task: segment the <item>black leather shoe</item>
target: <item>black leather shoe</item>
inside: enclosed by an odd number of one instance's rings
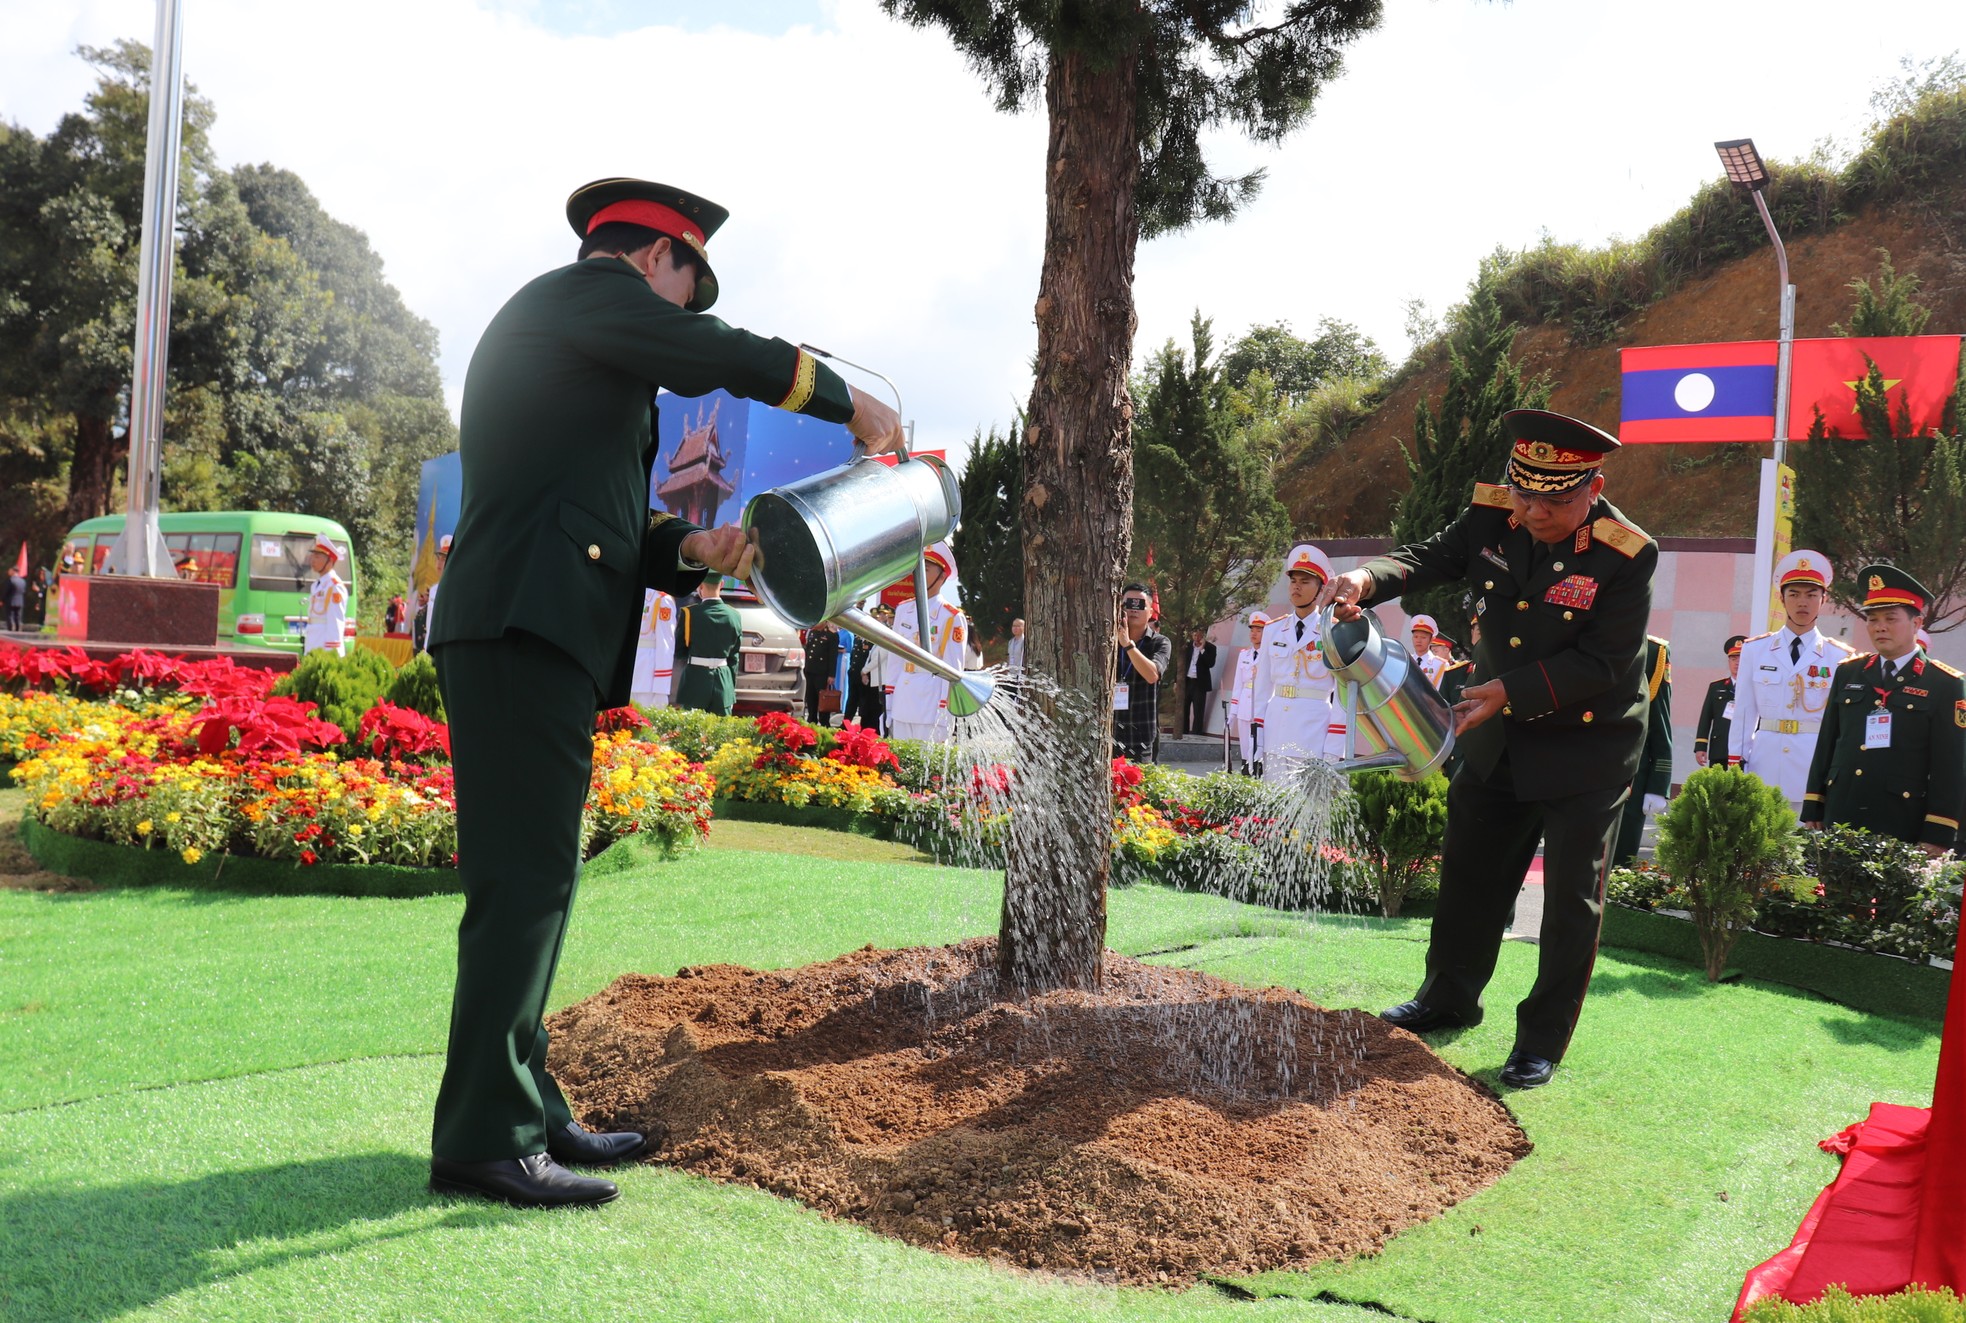
[[[646,1136],[636,1132],[595,1133],[587,1131],[576,1122],[569,1122],[561,1132],[549,1134],[547,1152],[555,1160],[563,1164],[602,1167],[618,1164],[640,1154],[647,1146]]]
[[[1429,1007],[1417,1000],[1409,1000],[1380,1013],[1380,1018],[1388,1023],[1417,1034],[1440,1029],[1469,1027],[1478,1022],[1454,1013]]]
[[[1551,1081],[1556,1066],[1556,1062],[1514,1049],[1500,1072],[1500,1082],[1512,1088],[1523,1089],[1539,1087]]]
[[[546,1153],[517,1158],[479,1162],[460,1162],[432,1157],[430,1187],[433,1192],[488,1197],[519,1207],[593,1206],[617,1199],[619,1188],[610,1181],[577,1175],[558,1164]]]

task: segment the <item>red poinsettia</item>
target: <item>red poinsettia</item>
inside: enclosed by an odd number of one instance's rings
[[[345,742],[341,727],[314,717],[315,704],[281,696],[258,700],[246,698],[228,698],[209,702],[193,717],[200,751],[214,757],[229,747],[234,729],[240,734],[236,748],[245,753],[259,752],[297,754],[305,745],[325,749]]]
[[[603,710],[596,715],[596,731],[610,732],[624,730],[633,730],[647,727],[652,723],[631,705]]]
[[[1112,792],[1116,803],[1123,807],[1141,803],[1144,798],[1137,788],[1144,778],[1142,770],[1122,757],[1116,757],[1111,760],[1112,778]]]
[[[373,751],[378,758],[387,759],[424,756],[440,753],[447,758],[451,755],[448,725],[433,720],[414,710],[382,701],[376,703],[363,717],[358,729],[357,742]]]
[[[828,758],[854,766],[875,770],[885,767],[899,771],[900,763],[890,746],[874,731],[864,728],[857,723],[847,722],[841,727],[836,745],[828,754]]]

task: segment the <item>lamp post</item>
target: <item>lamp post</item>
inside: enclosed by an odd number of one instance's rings
[[[1779,628],[1783,618],[1779,596],[1771,584],[1774,562],[1789,552],[1790,527],[1778,516],[1783,494],[1795,315],[1795,287],[1790,281],[1787,251],[1764,198],[1769,173],[1751,138],[1714,143],[1728,180],[1750,193],[1777,255],[1780,289],[1778,354],[1774,406],[1773,458],[1762,463],[1753,581],[1766,586],[1768,597],[1767,616],[1770,629]],[[1787,487],[1792,501],[1792,483]]]

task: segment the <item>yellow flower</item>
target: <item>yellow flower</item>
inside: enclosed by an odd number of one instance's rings
[[[147,835],[151,833],[153,829],[153,823],[147,819],[137,823],[135,829],[140,835]]]
[[[181,853],[181,857],[186,864],[196,864],[202,857],[202,851],[194,847],[186,847]]]
[[[165,819],[166,823],[178,823],[181,819],[181,814],[176,811],[172,811],[166,814]]]

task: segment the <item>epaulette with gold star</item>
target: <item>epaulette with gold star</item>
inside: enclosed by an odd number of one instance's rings
[[[1955,678],[1966,678],[1966,674],[1941,661],[1927,653],[1926,657],[1929,663],[1941,671]]]
[[[1776,631],[1770,631],[1752,636],[1744,640],[1742,644],[1756,642],[1762,639],[1773,637]]]
[[[1606,516],[1594,521],[1591,527],[1594,538],[1629,558],[1634,557],[1652,542],[1650,537],[1641,530]]]
[[[1507,486],[1483,483],[1476,483],[1471,503],[1473,506],[1500,509],[1512,509],[1512,503]]]

